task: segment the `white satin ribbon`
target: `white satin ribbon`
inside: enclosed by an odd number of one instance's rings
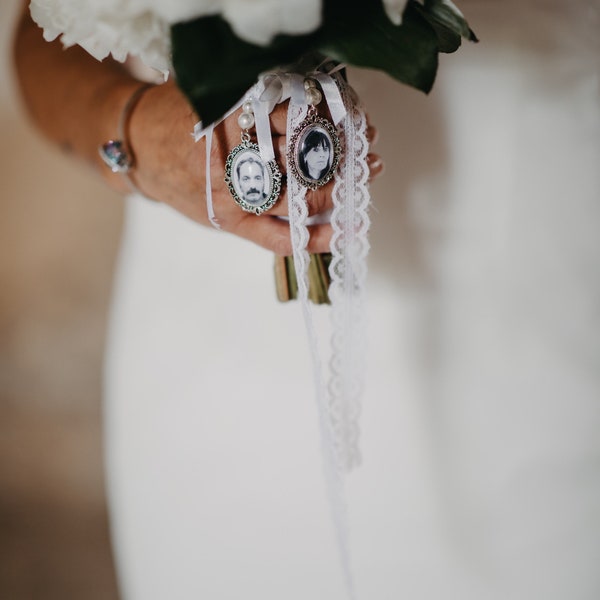
[[[212,197],[212,183],[211,156],[212,144],[214,128],[220,123],[240,108],[244,101],[244,98],[237,103],[220,119],[204,127],[202,120],[195,124],[192,135],[196,143],[204,137],[206,138],[205,159],[205,198],[207,210],[207,215],[212,226],[221,231],[220,223],[215,215]]]
[[[346,117],[347,112],[344,103],[337,85],[331,75],[326,73],[317,72],[314,76],[320,83],[334,124],[337,125]]]
[[[206,139],[205,162],[205,174],[206,196],[207,213],[209,220],[214,227],[220,231],[221,227],[215,215],[212,198],[211,158],[212,142],[213,137],[214,124],[210,124],[206,129],[205,135]]]
[[[257,137],[257,142],[259,146],[259,151],[262,159],[266,164],[275,160],[275,156],[272,138],[269,114],[272,110],[267,103],[261,102],[259,98],[252,101],[255,121],[255,126]]]
[[[369,198],[365,187],[368,168],[366,161],[367,144],[364,123],[364,114],[352,103],[353,94],[340,74],[336,74],[342,94],[330,74],[316,74],[333,117],[341,126],[346,144],[346,149],[335,178],[332,220],[336,242],[332,241],[331,250],[337,269],[332,275],[332,312],[333,332],[331,351],[331,378],[329,386],[325,384],[322,361],[319,349],[319,334],[314,323],[311,304],[308,299],[308,212],[305,199],[306,190],[294,176],[288,160],[288,191],[289,217],[299,301],[302,308],[312,360],[316,402],[319,418],[326,486],[348,600],[357,600],[354,583],[343,473],[359,463],[357,414],[359,389],[354,389],[353,382],[360,381],[364,366],[360,356],[364,344],[360,334],[364,320],[361,310],[366,253],[359,250],[365,245],[368,220],[364,214]],[[301,124],[308,111],[304,90],[304,76],[281,79],[281,98],[289,91],[290,97],[287,131],[289,140],[293,131]],[[276,96],[271,89],[267,95],[271,101]],[[359,208],[357,219],[351,218],[355,208]],[[362,127],[355,126],[362,121]]]

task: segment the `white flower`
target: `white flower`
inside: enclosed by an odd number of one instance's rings
[[[321,22],[322,0],[32,0],[30,5],[32,17],[44,30],[44,38],[51,41],[59,36],[65,46],[79,44],[100,61],[111,53],[116,60],[124,61],[128,54],[138,56],[147,64],[164,72],[170,67],[170,41],[169,28],[171,24],[209,15],[220,14],[228,21],[236,34],[242,39],[255,44],[266,45],[278,34],[307,34],[318,28]],[[392,22],[399,24],[407,0],[384,0],[385,9]]]
[[[238,37],[253,43],[263,45],[268,44],[274,36],[280,33],[287,34],[305,34],[315,30],[320,25],[321,17],[322,0],[155,0],[129,0],[129,4],[150,10],[170,24],[212,14],[221,14],[230,24]]]
[[[32,0],[30,7],[33,20],[43,28],[45,39],[52,40],[60,36],[64,46],[79,44],[100,61],[111,53],[116,60],[123,61],[128,54],[140,56],[145,63],[162,71],[169,70],[170,43],[169,30],[170,24],[213,14],[222,14],[240,38],[256,44],[268,44],[277,33],[304,34],[315,30],[321,23],[321,0]]]
[[[223,0],[121,0],[120,4],[134,6],[139,10],[146,10],[151,11],[166,22],[170,24],[193,19],[202,16],[212,15],[220,13],[222,9]]]
[[[129,54],[139,56],[146,64],[164,72],[169,69],[169,28],[167,23],[152,11],[141,6],[142,2],[131,2],[115,0],[32,0],[30,7],[33,20],[44,29],[44,38],[49,41],[61,36],[61,40],[66,47],[79,44],[98,60],[102,60],[111,53],[116,60],[124,61]]]
[[[269,43],[274,36],[279,33],[296,35],[309,33],[318,28],[321,22],[321,0],[223,0],[223,16],[231,25],[234,31],[240,38],[253,43],[263,45]]]
[[[402,16],[408,0],[383,0],[384,8],[389,19],[396,25],[400,25],[402,22]],[[464,16],[462,13],[451,0],[436,0],[434,8],[438,10],[445,10],[459,18],[464,20]],[[424,0],[417,0],[423,5]]]

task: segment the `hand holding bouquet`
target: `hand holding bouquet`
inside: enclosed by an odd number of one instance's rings
[[[431,89],[436,74],[438,52],[453,52],[459,47],[461,38],[475,39],[461,13],[450,0],[385,0],[381,1],[309,0],[289,0],[280,2],[227,0],[218,3],[195,0],[128,2],[111,1],[74,3],[68,0],[33,0],[31,7],[33,18],[44,27],[47,40],[61,34],[64,45],[78,43],[100,60],[110,53],[119,61],[131,54],[140,55],[145,62],[163,71],[174,71],[177,82],[206,125],[222,118],[256,82],[262,73],[281,69],[308,75],[325,56],[342,63],[382,70],[398,80],[427,92]],[[229,211],[220,209],[220,226],[274,249],[282,256],[291,250],[281,239],[287,237],[283,227],[271,227],[257,237],[254,233],[265,225],[247,215],[227,217]],[[328,301],[328,257],[313,256],[310,260],[310,294],[314,302]],[[297,296],[295,269],[291,258],[276,261],[277,287],[280,300]],[[178,209],[204,223],[204,214],[198,215],[198,204],[186,202]],[[268,165],[275,156],[261,148],[263,163]],[[225,160],[220,135],[215,146],[221,160]],[[274,135],[284,135],[286,130],[273,124]],[[155,165],[154,176],[161,172],[161,165]],[[235,200],[241,195],[230,185]],[[323,195],[330,199],[331,184]],[[278,216],[282,209],[275,209],[269,215]],[[277,197],[271,193],[271,205],[275,204]],[[312,252],[319,251],[311,241]],[[322,210],[324,203],[316,199]],[[281,157],[274,164],[282,165]]]

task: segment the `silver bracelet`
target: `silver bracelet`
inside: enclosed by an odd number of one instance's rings
[[[120,115],[117,130],[118,137],[107,141],[98,148],[99,154],[105,164],[115,173],[122,173],[134,192],[141,193],[130,176],[130,172],[135,165],[135,158],[128,140],[127,131],[127,126],[133,110],[144,93],[155,85],[150,83],[145,83],[137,88],[132,94],[125,105]]]

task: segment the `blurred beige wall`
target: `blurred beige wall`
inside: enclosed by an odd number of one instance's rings
[[[0,599],[106,599],[117,598],[109,549],[103,486],[100,422],[101,366],[110,280],[116,254],[121,221],[121,199],[107,190],[95,175],[64,156],[37,135],[23,113],[13,79],[11,64],[11,30],[20,5],[19,0],[2,0],[0,10],[0,208]]]

